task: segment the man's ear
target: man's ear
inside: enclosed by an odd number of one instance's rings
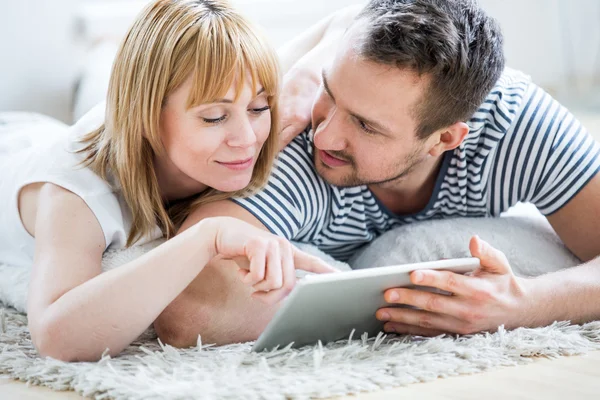
[[[438,156],[447,151],[457,148],[464,140],[469,132],[469,126],[464,122],[456,122],[456,123],[445,128],[433,134],[431,138],[435,141],[429,152],[430,156]]]

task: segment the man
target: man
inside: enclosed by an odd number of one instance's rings
[[[540,326],[559,320],[579,322],[600,318],[600,265],[600,231],[596,227],[600,211],[600,147],[571,114],[521,73],[505,69],[500,28],[471,0],[371,0],[341,39],[333,62],[322,70],[322,84],[311,111],[312,133],[299,135],[281,154],[275,172],[264,191],[250,198],[205,205],[194,212],[182,229],[203,218],[218,215],[232,215],[293,240],[311,243],[342,260],[389,229],[429,219],[463,216],[498,216],[519,201],[535,203],[570,250],[588,264],[533,279],[515,278],[505,256],[475,236],[470,243],[471,252],[483,265],[472,277],[438,271],[418,271],[410,276],[414,284],[432,286],[454,293],[450,296],[401,288],[386,291],[387,302],[412,305],[419,309],[385,308],[377,311],[376,317],[386,322],[385,331],[429,335],[450,332],[463,334],[505,327]],[[208,342],[222,343],[256,339],[276,309],[246,300],[247,293],[224,260],[215,260],[158,319],[155,326],[162,339],[179,346],[193,344],[199,333]],[[294,282],[282,282],[282,290],[289,290]]]

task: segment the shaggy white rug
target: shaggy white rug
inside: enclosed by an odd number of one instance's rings
[[[29,340],[25,316],[6,309],[1,314],[0,337],[0,373],[34,384],[47,386],[56,390],[74,390],[82,395],[102,399],[297,399],[320,398],[384,389],[456,375],[476,373],[500,366],[508,366],[526,363],[536,356],[551,357],[579,354],[600,348],[600,322],[579,326],[557,323],[545,328],[508,331],[500,329],[497,333],[456,338],[444,337],[429,339],[398,337],[358,338],[324,346],[315,346],[297,350],[287,348],[282,350],[259,354],[250,352],[251,343],[217,347],[205,346],[200,343],[194,348],[180,350],[159,344],[151,334],[141,338],[115,359],[107,357],[97,363],[68,363],[38,358]]]
[[[64,363],[56,360],[39,358],[32,346],[26,324],[26,316],[12,308],[2,308],[0,312],[0,374],[57,390],[74,390],[82,395],[102,399],[296,399],[319,398],[379,390],[456,375],[476,373],[498,367],[527,363],[534,357],[554,357],[579,354],[600,349],[600,321],[579,326],[560,321],[544,328],[507,331],[501,328],[496,333],[457,337],[447,336],[430,339],[406,336],[352,337],[334,344],[276,351],[257,354],[250,351],[252,343],[215,347],[200,343],[191,349],[177,349],[160,344],[151,329],[116,358],[107,357],[96,363]],[[401,228],[388,233],[366,248],[352,261],[361,267],[431,259],[465,256],[466,240],[473,230],[491,241],[507,253],[515,271],[522,275],[538,274],[576,265],[578,260],[562,246],[550,229],[539,217],[515,216],[491,220],[479,219],[429,222]],[[24,312],[29,270],[0,265],[0,301]],[[113,268],[144,253],[159,242],[118,252],[107,252],[103,262],[104,269]],[[312,252],[333,261],[313,248],[304,247]]]

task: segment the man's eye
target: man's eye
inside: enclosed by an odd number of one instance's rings
[[[356,119],[358,126],[359,124],[360,129],[369,134],[375,134],[376,132],[372,129],[363,121],[357,118]]]

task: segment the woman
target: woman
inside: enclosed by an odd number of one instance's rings
[[[244,282],[266,292],[261,295],[268,303],[280,300],[285,279],[295,267],[321,273],[333,269],[292,247],[288,242],[232,218],[212,218],[195,225],[136,260],[101,274],[102,253],[108,248],[119,249],[161,237],[171,238],[191,207],[201,203],[247,193],[260,187],[266,181],[278,144],[276,135],[278,80],[276,54],[244,19],[223,0],[158,0],[143,10],[123,41],[113,67],[106,107],[106,116],[87,115],[66,134],[3,159],[0,167],[16,171],[10,179],[2,179],[0,194],[4,212],[0,237],[0,262],[24,267],[33,264],[28,296],[28,316],[32,340],[41,355],[64,360],[98,360],[106,349],[114,356],[141,334],[213,257],[247,257],[251,270],[242,272]]]

